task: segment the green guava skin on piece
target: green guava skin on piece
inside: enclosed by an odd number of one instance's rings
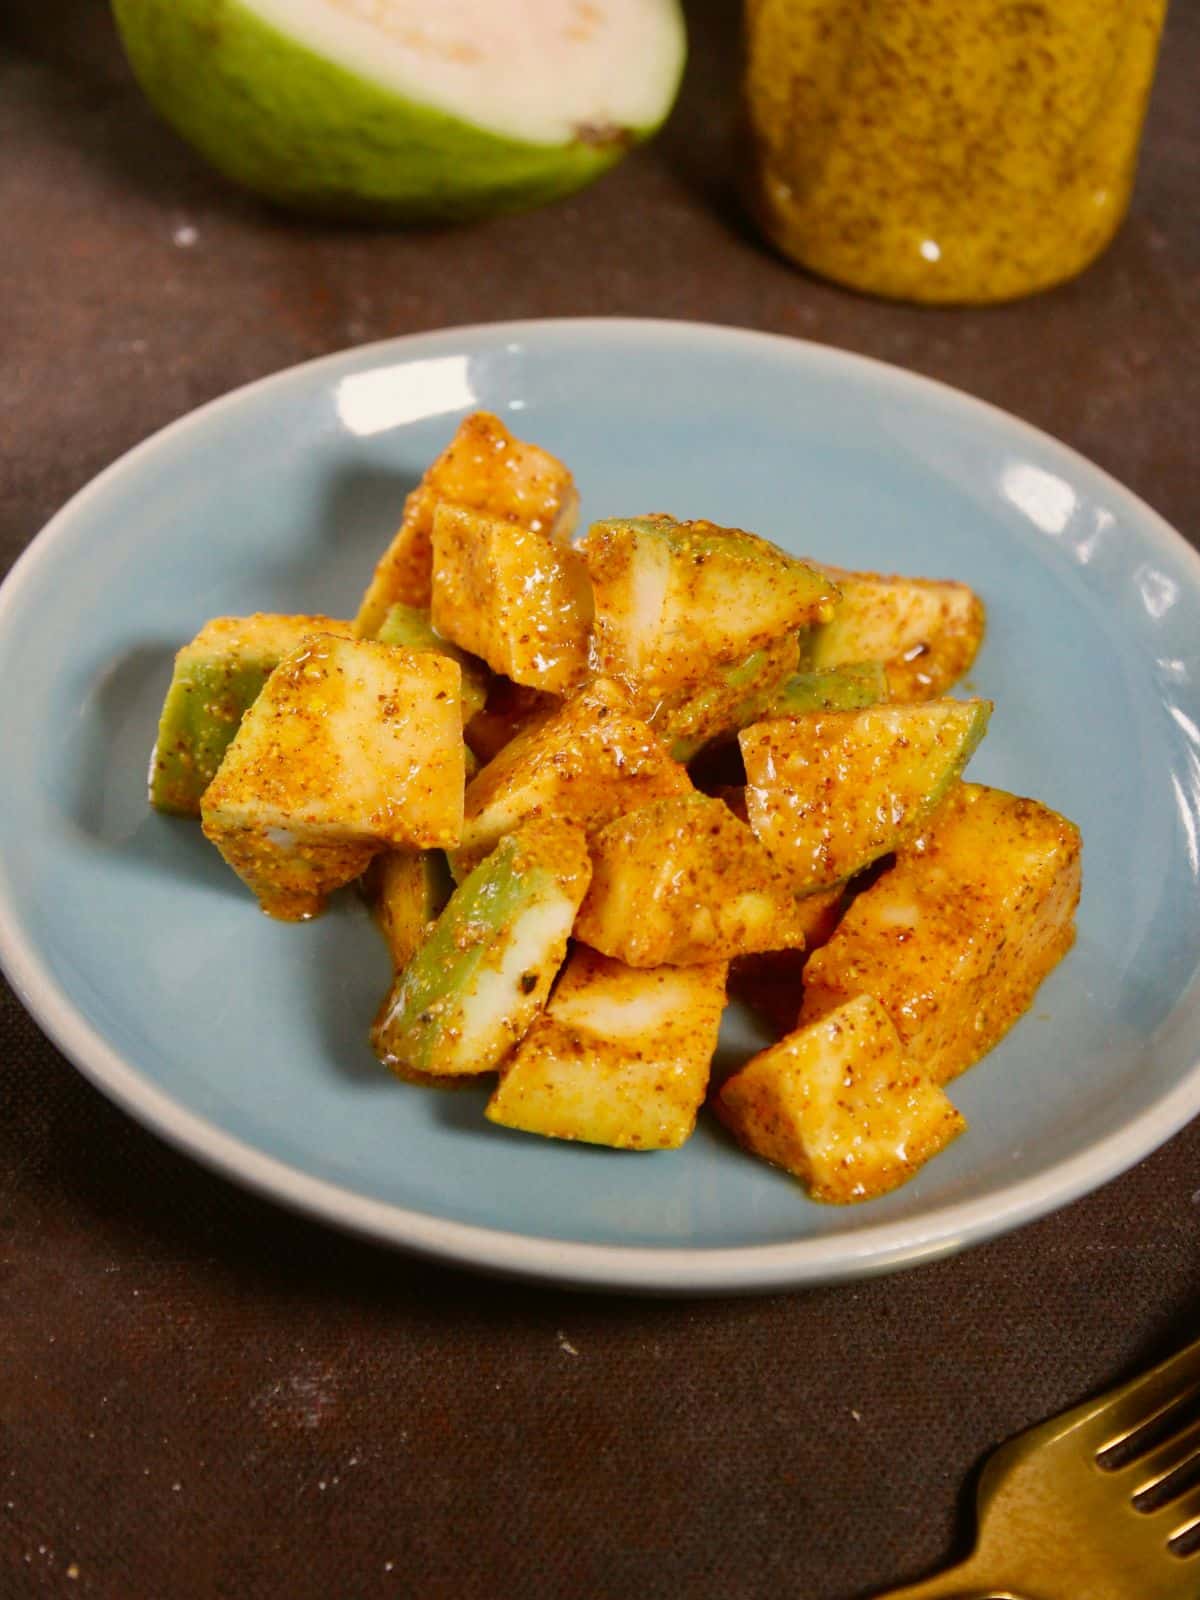
[[[770,717],[801,714],[814,711],[863,709],[886,700],[888,691],[885,667],[882,662],[871,661],[838,667],[799,672],[788,679],[765,707],[763,714]]]
[[[239,660],[215,656],[208,660],[189,660],[186,667],[176,669],[161,715],[150,778],[150,800],[155,809],[169,814],[199,816],[201,800],[245,714],[260,693],[276,662],[272,660]]]
[[[288,209],[350,220],[406,222],[452,221],[533,207],[578,189],[604,172],[660,125],[583,132],[573,143],[545,145],[507,138],[393,93],[333,64],[268,24],[235,0],[112,0],[115,17],[134,75],[158,112],[225,176]],[[665,119],[679,80],[662,106]]]
[[[716,683],[703,686],[679,705],[671,706],[668,701],[665,715],[661,709],[649,718],[649,725],[669,740],[670,753],[676,761],[687,764],[708,744],[717,742],[722,736],[736,732],[761,715],[792,673],[786,661],[781,665],[768,649],[760,648],[740,661],[718,667],[715,673]],[[746,697],[739,702],[729,698],[744,690]],[[798,654],[798,644],[793,654],[792,669]]]
[[[378,642],[416,651],[428,651],[441,654],[458,663],[462,674],[461,693],[464,725],[485,706],[491,674],[485,663],[436,634],[432,627],[428,611],[401,603],[395,603],[390,608],[375,636]]]
[[[492,1070],[517,1041],[543,1005],[565,953],[566,937],[587,885],[585,877],[564,881],[560,860],[519,829],[505,836],[457,887],[423,943],[396,978],[372,1029],[372,1042],[381,1061],[393,1068],[438,1076],[475,1075]],[[526,953],[530,969],[510,989],[480,984],[481,974],[496,974],[526,933],[525,923],[543,913],[545,905],[570,901],[563,924]],[[487,1039],[489,1053],[463,1063],[463,1035]],[[580,835],[579,854],[587,861]]]

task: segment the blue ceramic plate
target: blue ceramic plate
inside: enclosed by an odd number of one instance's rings
[[[167,429],[111,468],[53,519],[0,592],[0,733],[6,798],[0,817],[0,956],[17,991],[48,1034],[96,1085],[151,1128],[223,1173],[327,1220],[453,1261],[571,1283],[678,1292],[765,1289],[845,1278],[942,1255],[1059,1207],[1143,1157],[1200,1109],[1200,894],[1200,559],[1149,508],[1050,437],[951,390],[874,362],[784,339],[678,323],[586,321],[498,325],[396,340],[319,361],[243,389]],[[482,1092],[436,1093],[394,1082],[372,1059],[365,1032],[390,975],[381,942],[351,895],[310,926],[278,926],[264,918],[194,825],[149,812],[144,777],[173,651],[213,615],[262,610],[350,614],[410,487],[468,410],[490,408],[573,467],[587,518],[660,510],[753,528],[787,548],[851,567],[962,578],[986,597],[991,625],[971,686],[997,702],[989,736],[970,769],[974,779],[1041,798],[1082,825],[1086,867],[1077,946],[1003,1045],[953,1086],[970,1130],[897,1194],[850,1209],[815,1206],[788,1177],[751,1160],[705,1124],[681,1153],[632,1155],[536,1140],[485,1124]],[[758,1042],[746,1022],[731,1021],[723,1051],[733,1056]]]

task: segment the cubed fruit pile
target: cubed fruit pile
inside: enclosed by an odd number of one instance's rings
[[[356,882],[374,908],[396,971],[370,1034],[379,1059],[403,1079],[431,1084],[498,1074],[486,1116],[526,1132],[638,1150],[675,1149],[691,1135],[705,1097],[741,1145],[794,1174],[817,1200],[866,1200],[900,1184],[965,1126],[943,1087],[998,1042],[1072,943],[1080,883],[1079,830],[1040,803],[961,781],[993,709],[987,700],[943,697],[974,660],[985,627],[982,603],[963,583],[866,575],[795,559],[752,533],[661,515],[599,522],[572,544],[578,499],[567,468],[483,412],[468,417],[412,494],[353,623],[315,615],[215,619],[178,655],[151,767],[151,802],[161,810],[199,816],[205,833],[271,916],[298,921],[320,913],[330,892]],[[717,1085],[709,1076],[727,991],[771,1019],[779,1039]]]

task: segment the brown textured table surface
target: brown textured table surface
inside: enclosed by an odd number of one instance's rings
[[[485,1280],[351,1241],[254,1199],[194,1166],[109,1106],[44,1040],[7,989],[0,988],[0,1595],[147,1597],[557,1596],[844,1600],[948,1560],[970,1535],[966,1486],[983,1453],[1001,1439],[1195,1334],[1200,1302],[1200,1123],[1120,1179],[1048,1220],[953,1260],[855,1287],[760,1299],[667,1303],[574,1295]],[[1132,216],[1112,251],[1077,284],[1007,309],[931,312],[872,303],[804,278],[759,248],[730,203],[727,140],[735,29],[733,0],[692,6],[693,56],[683,99],[665,135],[591,190],[544,212],[456,231],[352,232],[281,219],[229,190],[152,118],[128,77],[100,0],[10,0],[0,19],[0,573],[72,491],[149,432],[237,384],[311,356],[384,335],[492,318],[608,312],[706,319],[791,333],[884,358],[957,385],[1053,432],[1114,473],[1193,538],[1200,529],[1194,443],[1200,383],[1197,76],[1200,15],[1193,0],[1175,0]]]

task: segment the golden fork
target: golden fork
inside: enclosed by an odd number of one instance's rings
[[[975,1551],[965,1563],[925,1581],[878,1595],[875,1600],[1200,1600],[1200,1478],[1172,1480],[1182,1468],[1200,1466],[1200,1340],[1153,1369],[1105,1395],[1023,1433],[997,1450],[985,1464],[978,1490],[979,1531]],[[1103,1460],[1116,1451],[1117,1462]]]

